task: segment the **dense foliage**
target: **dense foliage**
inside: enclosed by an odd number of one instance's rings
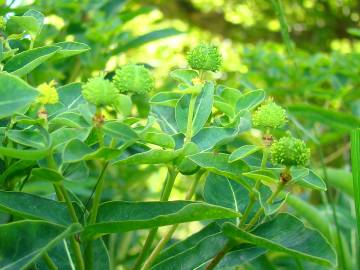
[[[292,15],[290,21],[301,18],[311,5],[328,28],[320,37],[327,41],[337,34],[327,16],[342,20],[342,15],[325,13],[337,6],[331,1],[300,1],[292,12],[278,0],[270,1],[260,7],[246,7],[264,16],[252,19],[259,24],[244,24],[248,39],[241,44],[233,26],[240,23],[233,10],[248,10],[236,1],[195,1],[35,1],[30,5],[15,3],[1,6],[0,15],[0,248],[0,269],[186,269],[357,269],[360,264],[354,201],[360,202],[360,184],[352,182],[351,165],[355,179],[359,176],[360,136],[356,128],[360,127],[360,57],[355,44],[353,52],[328,51],[332,46],[324,46],[324,51],[314,53],[315,46],[298,41],[305,33],[295,31],[292,41],[285,16]],[[267,32],[266,22],[269,9],[275,14],[270,18],[279,24],[277,39],[252,45],[254,37]],[[190,24],[211,31],[210,35],[196,32],[180,33],[169,18],[181,19],[186,6]],[[157,4],[165,17],[139,32],[137,28],[159,10],[148,4]],[[201,24],[204,16],[225,16],[224,28]],[[181,33],[182,42],[176,49],[161,45],[166,37],[178,39]],[[352,18],[346,23],[352,38],[360,35]],[[343,5],[351,10],[357,6],[357,2],[349,1]],[[231,39],[231,47],[228,40],[210,37],[211,33]],[[310,19],[308,27],[312,29],[317,22]],[[352,145],[352,166],[348,151]],[[309,35],[315,43],[318,36]]]

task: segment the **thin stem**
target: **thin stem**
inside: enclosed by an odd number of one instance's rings
[[[43,256],[43,258],[46,264],[50,270],[58,270],[57,266],[55,264],[49,255],[45,252]]]
[[[187,122],[187,126],[185,138],[185,143],[188,142],[190,142],[192,137],[192,133],[193,117],[196,100],[197,95],[193,93],[192,95],[191,93],[191,97],[189,105],[188,117]]]
[[[141,269],[141,270],[145,270],[150,269],[151,266],[154,261],[164,247],[168,242],[179,225],[180,224],[176,224],[171,226],[162,238],[153,251],[147,259]],[[186,195],[185,200],[190,200],[193,196],[195,192],[197,186],[201,178],[202,178],[206,177],[206,173],[199,173],[196,177],[189,189]]]
[[[214,269],[221,260],[232,247],[233,246],[231,242],[229,241],[219,253],[214,257],[210,263],[206,268],[205,270],[210,270]]]
[[[152,229],[151,229],[147,237],[143,248],[135,263],[135,264],[132,269],[134,270],[138,269],[141,265],[143,261],[148,254],[151,247],[155,238],[158,229],[157,227]],[[160,201],[168,201],[171,192],[173,188],[177,173],[172,167],[168,167],[168,172],[163,191],[161,196]]]

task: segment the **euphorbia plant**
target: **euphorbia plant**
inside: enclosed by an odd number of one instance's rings
[[[285,132],[284,126],[287,122],[285,110],[269,99],[261,106],[266,97],[264,90],[244,91],[217,84],[211,75],[221,68],[222,56],[214,45],[202,44],[190,51],[188,57],[190,69],[175,70],[169,74],[178,82],[177,90],[157,93],[150,98],[151,111],[147,119],[131,117],[131,96],[150,95],[154,90],[154,78],[144,66],[131,63],[116,70],[114,77],[99,75],[83,83],[73,83],[55,88],[53,81],[36,87],[30,85],[22,79],[39,63],[59,54],[72,55],[56,44],[48,49],[52,54],[46,58],[38,56],[45,48],[34,48],[13,56],[10,49],[0,76],[0,92],[4,100],[0,104],[0,115],[2,119],[2,170],[0,200],[0,210],[8,215],[6,224],[0,225],[0,267],[7,269],[45,268],[54,269],[108,269],[117,263],[112,259],[110,264],[108,251],[112,249],[106,235],[147,229],[149,233],[136,259],[126,266],[135,269],[227,269],[236,267],[270,252],[281,252],[295,259],[300,258],[325,265],[336,265],[336,256],[325,238],[318,232],[308,228],[298,219],[284,211],[287,195],[293,185],[322,190],[326,187],[321,179],[306,167],[309,157],[309,151],[304,142]],[[168,168],[159,201],[103,201],[108,169],[142,164],[154,164]],[[201,230],[174,244],[169,244],[180,223],[200,221],[205,225]],[[174,185],[180,174],[192,180],[183,200],[169,201]],[[46,197],[22,191],[33,182],[52,183],[52,188]],[[89,180],[89,174],[96,177],[92,194],[76,194],[76,179]],[[158,241],[158,227],[171,225]],[[201,189],[202,199],[193,200],[194,194]],[[254,132],[253,126],[263,133],[261,140]]]

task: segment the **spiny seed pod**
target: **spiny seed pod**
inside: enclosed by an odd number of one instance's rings
[[[271,100],[266,103],[260,106],[253,114],[252,119],[253,125],[258,127],[273,128],[278,128],[284,125],[287,121],[286,112],[283,108],[275,103]]]
[[[128,64],[119,69],[116,70],[116,74],[114,78],[114,83],[118,90],[122,93],[126,92],[130,92],[138,94],[144,94],[153,90],[154,86],[154,80],[149,70],[142,65]]]
[[[284,137],[279,140],[274,142],[270,149],[271,156],[273,164],[283,165],[287,167],[294,166],[303,166],[307,164],[309,160],[310,156],[310,149],[306,145],[304,141],[296,138],[290,137]]]
[[[96,78],[89,79],[87,83],[82,86],[82,94],[85,99],[90,103],[99,107],[101,106],[112,105],[115,100],[117,99],[118,93],[118,92],[115,86],[109,81],[101,77],[94,77]]]
[[[55,81],[50,81],[52,82],[40,84],[37,88],[37,89],[40,93],[40,94],[37,99],[38,102],[44,105],[49,104],[56,104],[59,100],[58,94],[56,88],[54,87],[55,85]]]
[[[217,71],[220,67],[222,62],[222,58],[220,53],[219,52],[217,47],[209,44],[204,44],[204,43],[197,46],[190,51],[187,56],[187,60],[191,68],[197,70]]]

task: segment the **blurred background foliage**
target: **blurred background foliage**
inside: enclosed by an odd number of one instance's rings
[[[74,81],[84,81],[91,76],[104,72],[111,77],[115,68],[126,63],[143,63],[151,68],[156,79],[156,91],[171,91],[177,85],[168,75],[173,68],[186,67],[185,52],[199,42],[211,42],[219,46],[224,58],[224,65],[221,71],[213,75],[219,83],[244,91],[260,88],[265,89],[274,100],[288,109],[291,121],[289,125],[291,132],[305,139],[312,148],[312,166],[322,174],[330,187],[327,194],[307,193],[296,189],[307,200],[318,205],[318,209],[335,224],[333,229],[343,232],[343,239],[337,239],[345,269],[355,269],[357,248],[352,236],[356,235],[350,167],[349,142],[349,131],[360,124],[360,0],[298,0],[292,1],[266,0],[128,0],[36,0],[32,1],[22,0],[8,1],[0,0],[0,16],[21,15],[30,8],[39,10],[46,15],[45,27],[36,41],[36,46],[65,41],[77,41],[86,43],[92,48],[89,52],[65,61],[58,61],[44,64],[35,70],[27,80],[34,85],[55,79],[60,86]],[[110,170],[106,196],[110,198],[130,200],[158,199],[166,169],[153,166],[128,166]],[[147,97],[133,96],[135,107],[131,116],[144,117],[148,112]],[[135,250],[129,252],[135,254],[142,242],[142,238],[134,238],[126,234],[122,243]],[[190,180],[183,176],[178,182],[172,198],[179,198]],[[73,191],[87,197],[94,182],[90,181],[81,186],[74,184]],[[29,39],[14,40],[20,49],[29,47]],[[118,260],[124,260],[127,254],[119,254]],[[177,237],[186,232],[180,230]],[[32,187],[38,190],[44,187]]]

